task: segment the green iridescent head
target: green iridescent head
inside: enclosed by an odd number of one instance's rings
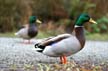
[[[97,23],[87,14],[82,14],[79,16],[78,17],[75,23],[76,26],[83,26],[86,22]]]
[[[35,23],[37,18],[36,16],[30,16],[29,21],[29,23]]]
[[[37,22],[37,23],[41,23],[41,21],[36,18],[38,17],[34,16],[30,16],[29,21],[30,24]]]

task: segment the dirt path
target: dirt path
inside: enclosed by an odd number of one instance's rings
[[[24,44],[22,43],[22,39],[20,38],[9,38],[1,37],[0,40],[0,67],[4,67],[9,66],[14,64],[19,66],[23,66],[25,64],[34,64],[42,62],[45,63],[55,63],[59,62],[59,58],[57,58],[49,57],[35,51],[34,48],[34,44],[40,41],[41,41],[41,39],[33,40],[31,41],[35,43],[31,44]],[[84,49],[83,49],[79,52],[78,53],[73,55],[69,57],[68,58],[69,61],[74,60],[77,62],[82,62],[88,60],[92,62],[99,63],[102,61],[106,62],[108,59],[108,42],[92,41],[87,41]]]

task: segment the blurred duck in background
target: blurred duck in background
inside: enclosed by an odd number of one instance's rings
[[[27,42],[22,41],[25,43],[29,43],[27,44],[31,43],[30,40],[36,36],[37,36],[38,32],[37,23],[43,23],[39,20],[38,20],[36,16],[30,16],[29,20],[29,24],[28,24],[23,27],[17,32],[16,31],[15,35],[24,39],[28,40],[28,42]]]

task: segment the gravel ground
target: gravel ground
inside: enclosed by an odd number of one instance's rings
[[[30,40],[32,41],[32,44],[27,44],[21,43],[24,41],[20,38],[12,38],[0,37],[0,68],[1,68],[13,65],[15,64],[16,65],[19,67],[22,67],[23,65],[30,64],[45,63],[57,63],[59,62],[59,58],[57,58],[49,57],[40,53],[39,53],[34,50],[34,44],[41,41],[43,39],[34,39]],[[108,60],[108,42],[106,41],[87,41],[85,47],[86,48],[84,48],[79,52],[69,57],[68,58],[69,61],[75,60],[75,61],[80,63],[81,62],[89,60],[90,61],[96,63],[107,62]]]

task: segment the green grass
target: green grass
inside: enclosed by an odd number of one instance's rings
[[[95,34],[97,33],[93,34],[86,35],[86,39],[89,40],[97,40],[104,41],[108,41],[108,33],[106,34]]]
[[[41,32],[43,31],[39,32],[39,33],[36,38],[47,38],[55,35],[51,34],[49,33],[51,32]]]
[[[104,41],[108,41],[108,33],[104,34],[100,34],[94,33],[96,34],[87,34],[85,35],[87,40],[95,40]],[[48,32],[39,32],[39,33],[36,38],[47,38],[48,37],[57,35],[59,33],[53,33],[50,31],[51,32],[46,31]],[[13,34],[16,32],[13,32],[9,33],[0,33],[0,37],[17,37]]]
[[[102,34],[97,33],[93,34],[87,34],[85,35],[87,40],[93,40],[104,41],[108,41],[108,33],[106,34]],[[37,37],[38,38],[43,38],[53,36],[58,34],[51,34],[43,32],[40,32]]]
[[[14,32],[9,32],[5,33],[0,33],[0,37],[16,37],[14,34]]]

